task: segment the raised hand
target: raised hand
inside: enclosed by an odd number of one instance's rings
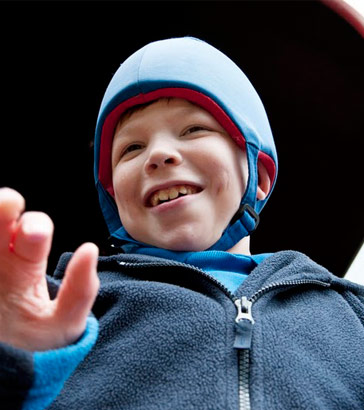
[[[81,336],[85,329],[87,317],[95,300],[99,285],[96,269],[97,265],[98,249],[93,243],[85,243],[77,249],[67,267],[66,274],[55,300],[50,300],[47,288],[46,277],[46,270],[48,257],[51,247],[53,232],[53,222],[46,214],[39,212],[24,212],[25,204],[24,198],[17,192],[9,188],[0,188],[0,342],[4,342],[16,347],[32,351],[40,351],[58,348],[68,345],[74,342]]]

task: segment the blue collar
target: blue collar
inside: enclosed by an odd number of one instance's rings
[[[226,288],[230,293],[234,294],[253,269],[263,260],[271,254],[246,255],[234,254],[223,251],[210,250],[195,252],[178,252],[162,249],[146,247],[148,248],[139,247],[136,251],[136,253],[160,257],[192,265],[202,270]]]

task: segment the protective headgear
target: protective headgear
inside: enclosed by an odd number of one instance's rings
[[[241,202],[241,207],[220,238],[210,249],[227,250],[255,229],[259,219],[258,215],[265,204],[275,183],[277,172],[277,156],[273,138],[266,113],[260,98],[250,82],[237,65],[220,51],[203,41],[189,37],[183,37],[153,42],[145,46],[133,54],[122,64],[113,77],[105,93],[98,116],[95,139],[95,161],[94,174],[102,211],[111,235],[126,243],[139,243],[130,237],[122,226],[114,199],[112,180],[111,154],[113,135],[120,116],[130,107],[142,104],[164,97],[183,98],[203,108],[213,116],[247,155],[249,174],[247,186]],[[258,172],[258,159],[262,162],[267,170],[271,181],[271,188],[265,200],[257,200]]]

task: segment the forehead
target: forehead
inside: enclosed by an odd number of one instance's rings
[[[197,115],[212,119],[214,118],[204,109],[186,100],[179,98],[161,98],[153,102],[133,107],[127,111],[121,116],[115,129],[115,135],[119,134],[121,130],[124,131],[136,127],[141,124],[146,120],[159,116],[163,117],[166,121],[174,122],[180,119],[184,119],[186,116]]]

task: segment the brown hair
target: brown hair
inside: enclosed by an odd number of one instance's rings
[[[165,101],[168,103],[173,99],[176,97],[163,97],[144,103],[135,105],[130,107],[123,112],[120,117],[116,125],[115,130],[122,124],[125,119],[129,119],[135,112],[138,112],[155,103],[159,101]]]

